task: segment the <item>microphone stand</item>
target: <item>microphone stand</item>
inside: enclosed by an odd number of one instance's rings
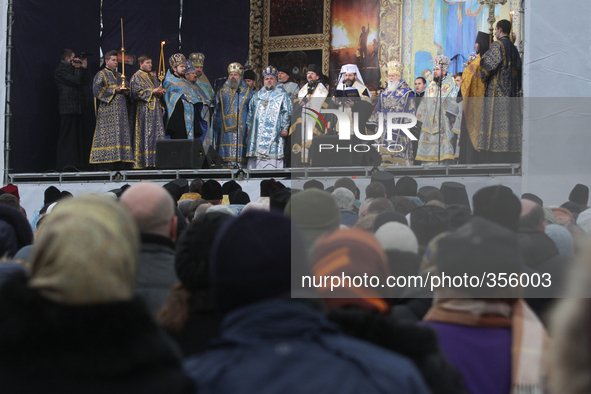
[[[236,113],[237,111],[237,126],[236,147],[236,161],[234,167],[236,169],[241,169],[241,168],[238,161],[238,148],[239,144],[238,144],[240,136],[240,128],[241,124],[240,113],[240,95],[239,97],[241,90],[239,86],[236,90],[237,104]]]
[[[443,77],[441,65],[440,63],[440,75],[438,83],[438,91],[439,101],[438,114],[439,118],[438,119],[439,125],[438,158],[438,164],[441,164],[441,144],[442,122],[442,114],[441,116],[442,108],[442,83]]]

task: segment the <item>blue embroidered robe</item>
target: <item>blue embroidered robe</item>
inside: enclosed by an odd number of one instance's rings
[[[198,135],[207,131],[205,130],[194,130],[195,109],[194,104],[200,103],[204,103],[204,98],[200,96],[196,86],[181,78],[178,78],[168,70],[165,78],[163,82],[163,86],[166,90],[165,99],[168,117],[169,120],[179,99],[183,101],[185,126],[187,134],[187,138],[193,139],[196,132]]]
[[[392,140],[387,141],[387,114],[391,112],[415,114],[415,107],[414,92],[405,81],[401,79],[395,91],[391,92],[385,89],[381,93],[377,104],[367,123],[368,125],[379,126],[379,114],[383,113],[383,132],[380,138],[376,142],[379,146],[379,152],[382,158],[381,166],[406,165],[413,165],[413,154],[411,141],[402,130],[393,130],[392,135]],[[411,123],[411,119],[406,118],[393,118],[393,124]]]
[[[95,130],[90,158],[90,164],[121,162],[132,162],[134,161],[131,143],[129,119],[127,109],[127,101],[124,95],[120,93],[116,93],[115,89],[120,86],[122,82],[120,73],[104,68],[95,75],[93,82],[93,95],[98,101],[96,129]]]
[[[147,72],[139,70],[133,76],[130,81],[131,93],[135,101],[134,143],[135,147],[135,168],[139,168],[154,167],[156,162],[156,142],[165,138],[162,110],[158,96],[153,95],[152,91],[159,85],[158,81]]]
[[[247,126],[250,133],[247,142],[247,151],[246,156],[255,158],[258,160],[281,159],[284,157],[284,148],[285,142],[284,138],[279,135],[282,130],[288,131],[291,122],[292,104],[290,97],[282,88],[276,88],[270,91],[264,88],[254,94],[249,104],[249,111],[247,119]]]
[[[236,155],[240,164],[245,164],[246,130],[246,122],[248,114],[249,103],[253,94],[251,90],[242,79],[239,86],[241,92],[237,95],[235,89],[230,89],[227,81],[217,93],[215,101],[215,119],[213,129],[214,129],[215,145],[218,152],[223,159],[225,168],[232,168],[236,162]]]

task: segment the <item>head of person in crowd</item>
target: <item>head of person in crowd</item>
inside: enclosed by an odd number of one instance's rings
[[[260,186],[260,197],[270,197],[271,193],[284,188],[286,187],[281,183],[276,181],[276,180],[272,178],[270,179],[261,181]]]
[[[271,91],[275,89],[277,86],[278,81],[277,76],[277,70],[276,68],[272,66],[268,66],[263,70],[264,82],[264,86],[267,91]]]
[[[581,184],[577,184],[570,193],[568,198],[569,202],[573,202],[583,206],[587,206],[589,197],[589,188],[586,186]]]
[[[303,185],[303,190],[312,189],[310,188],[315,188],[320,190],[324,190],[324,184],[318,180],[312,179],[313,180],[306,181]]]
[[[38,290],[41,295],[55,302],[73,305],[82,305],[132,300],[135,283],[135,278],[140,240],[136,222],[125,207],[109,198],[89,195],[80,197],[58,204],[47,217],[38,230],[35,246],[31,260],[31,273],[30,286]]]
[[[427,84],[427,80],[424,77],[420,76],[421,77],[417,77],[414,82],[415,92],[418,93],[423,93],[425,90]]]
[[[187,60],[186,63],[185,77],[187,81],[194,84],[197,80],[197,72],[191,60]]]
[[[7,193],[3,193],[5,194],[0,195],[0,204],[4,204],[9,206],[19,211],[21,210],[21,208],[20,203],[18,198],[12,194]]]
[[[170,56],[169,62],[173,75],[178,78],[184,78],[186,70],[187,64],[185,56],[181,53],[177,53]]]
[[[7,204],[0,204],[0,257],[6,257],[11,258],[22,248],[33,243],[33,234],[32,229],[26,218],[24,216],[18,209],[14,208]],[[8,195],[6,194],[0,196],[1,197]]]
[[[256,79],[256,75],[254,71],[252,70],[246,70],[244,73],[243,77],[244,81],[251,90],[255,90]]]
[[[201,192],[202,198],[204,199],[213,205],[217,205],[221,204],[223,197],[223,192],[221,184],[215,180],[210,179],[203,184]]]
[[[187,216],[190,222],[194,219],[195,215],[195,213],[198,207],[203,204],[208,204],[207,201],[201,198],[197,198],[199,199],[192,200],[187,213]]]
[[[115,71],[117,70],[118,60],[118,55],[117,51],[113,50],[106,52],[104,56],[105,67],[111,70]]]
[[[387,196],[385,186],[380,182],[372,182],[366,187],[365,191],[366,199],[370,199],[382,198],[380,197],[386,198]]]
[[[555,223],[560,225],[564,225],[568,223],[573,223],[574,225],[576,221],[573,215],[568,209],[560,207],[551,207],[547,208],[549,209],[553,216],[555,220]]]
[[[408,176],[404,176],[397,181],[395,186],[396,190],[396,196],[416,196],[418,189],[418,185],[415,179]]]
[[[212,298],[211,293],[210,270],[209,263],[212,244],[218,232],[224,223],[233,217],[219,212],[207,213],[192,221],[180,239],[177,248],[177,253],[175,259],[175,270],[180,282],[172,288],[169,299],[158,315],[158,322],[178,340],[182,338],[179,342],[185,355],[192,352],[186,352],[187,348],[192,349],[198,345],[200,350],[204,350],[206,341],[212,338],[191,338],[198,343],[192,344],[182,334],[192,313],[201,316],[200,322],[204,323],[202,319],[213,322],[216,327],[214,331],[219,329],[219,319],[214,318]]]
[[[229,195],[229,199],[230,203],[231,204],[245,205],[251,202],[249,195],[245,192],[240,189],[236,190],[232,191]]]
[[[433,186],[422,186],[422,187],[418,189],[417,196],[425,203],[427,202],[426,197],[430,191],[435,191],[439,192],[438,196],[441,195],[441,200],[443,203],[443,195],[441,194],[439,189]]]
[[[232,181],[225,182],[222,186],[222,194],[225,196],[229,196],[232,192],[237,191],[242,191],[242,187],[234,180],[230,180]]]
[[[189,192],[192,193],[196,193],[200,194],[201,192],[202,187],[204,183],[203,179],[199,178],[196,178],[190,183],[189,188]]]
[[[244,68],[240,63],[235,62],[228,65],[228,78],[227,82],[228,86],[232,89],[237,89],[240,85]]]
[[[479,216],[494,222],[512,230],[517,232],[519,225],[519,219],[521,212],[521,204],[517,196],[513,193],[511,189],[505,186],[499,185],[482,188],[473,195],[473,202],[474,216]]]
[[[374,233],[383,225],[390,222],[397,222],[408,226],[408,222],[406,218],[403,214],[397,212],[387,211],[376,216],[372,230]]]
[[[450,218],[450,231],[454,231],[472,219],[472,214],[470,209],[463,205],[459,205],[453,204],[447,207],[447,211],[449,212]]]
[[[339,227],[341,218],[339,209],[333,197],[327,192],[312,188],[295,194],[292,196],[285,209],[285,213],[302,231],[304,239],[306,250],[311,253],[318,238],[324,234],[329,233],[335,230]]]
[[[536,195],[531,193],[523,193],[521,197],[521,199],[525,199],[530,200],[538,204],[543,207],[544,206],[543,201],[543,200]]]
[[[498,40],[503,37],[508,36],[509,36],[511,32],[512,26],[511,22],[505,19],[503,19],[498,21],[495,30],[494,34],[496,39]]]
[[[548,224],[558,224],[557,218],[550,207],[544,207],[543,210],[544,210],[545,218],[545,223]],[[565,211],[569,212],[570,217],[572,217],[572,216],[568,210]]]
[[[209,208],[213,206],[212,204],[206,201],[204,202],[206,203],[201,204],[196,208],[193,221],[199,217],[207,212]]]
[[[454,75],[454,80],[457,86],[461,86],[462,80],[462,72],[459,72]]]
[[[443,197],[443,202],[447,205],[454,204],[466,206],[469,209],[471,209],[469,200],[465,185],[463,183],[447,181],[442,183],[440,190]]]
[[[566,257],[572,257],[574,254],[574,241],[573,237],[569,231],[564,226],[556,224],[545,225],[545,232],[552,240],[555,244],[558,249],[560,255]]]
[[[335,200],[340,210],[347,210],[351,211],[353,209],[354,195],[350,190],[343,187],[339,187],[334,190],[331,194]]]
[[[282,213],[284,212],[285,208],[289,201],[292,195],[292,188],[284,188],[271,193],[270,198],[270,210],[276,210]]]
[[[174,240],[177,234],[177,222],[178,218],[175,214],[175,204],[173,199],[167,191],[163,188],[154,183],[148,182],[140,182],[125,191],[120,200],[130,212],[136,222],[141,234],[147,234],[156,235]]]
[[[395,188],[395,182],[394,175],[391,173],[383,171],[377,171],[372,174],[371,182],[379,182],[383,184],[385,188],[386,192],[387,198],[392,198],[396,195]]]
[[[410,226],[416,236],[420,246],[426,247],[431,240],[432,239],[439,234],[449,230],[449,223],[450,217],[449,212],[445,209],[435,206],[424,205],[415,209],[411,214],[410,219]]]
[[[374,214],[378,215],[382,213],[383,212],[390,211],[394,211],[394,207],[391,201],[386,198],[375,198],[371,203],[367,211],[368,214]]]
[[[368,199],[364,200],[359,209],[359,217],[362,218],[368,213],[368,209],[371,204],[375,199],[376,198],[366,198]]]
[[[354,181],[354,180],[348,177],[342,177],[344,178],[340,178],[334,183],[335,190],[338,188],[345,188],[352,192],[355,200],[359,200],[359,196],[357,190],[358,190]]]
[[[173,198],[175,202],[178,202],[185,193],[189,192],[189,185],[187,180],[183,178],[179,178],[165,184],[163,188],[168,191]]]
[[[188,216],[189,214],[189,209],[191,204],[193,200],[185,199],[186,200],[179,201],[178,204],[178,208],[181,213],[187,222],[187,223],[190,221]]]
[[[197,78],[200,78],[203,74],[204,63],[205,55],[197,52],[198,53],[192,53],[189,55],[189,59],[191,60],[195,69]]]
[[[527,199],[523,199],[520,201],[521,205],[521,211],[519,219],[519,227],[523,227],[535,229],[539,230],[544,231],[546,226],[545,219],[544,210],[539,204]]]
[[[392,199],[391,200],[392,206],[393,204],[394,211],[401,213],[402,215],[406,215],[412,212],[417,206],[415,203],[406,197],[401,196],[397,196]]]
[[[379,214],[373,213],[369,213],[359,218],[355,224],[354,227],[365,231],[373,234],[373,230],[375,221],[378,215]]]
[[[293,288],[300,288],[302,275],[309,275],[308,260],[303,239],[298,229],[293,227],[289,218],[274,212],[253,211],[244,213],[230,222],[218,233],[213,244],[210,262],[211,276],[215,305],[220,312],[226,313],[257,302],[275,298],[289,297]]]
[[[482,56],[488,51],[490,44],[490,34],[478,31],[475,43],[475,50],[478,55]]]
[[[350,277],[367,275],[379,277],[381,283],[385,283],[386,278],[391,275],[386,255],[377,239],[372,235],[359,229],[340,229],[319,239],[312,257],[312,273],[316,276],[340,276],[344,275]],[[324,300],[325,304],[331,308],[338,308],[348,306],[357,306],[384,314],[390,311],[390,305],[386,300],[392,297],[393,293],[391,287],[361,287],[349,286],[345,283],[335,288],[327,287],[319,288],[319,294]]]

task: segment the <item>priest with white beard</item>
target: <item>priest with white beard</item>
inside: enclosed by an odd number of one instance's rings
[[[383,113],[383,133],[377,141],[379,152],[382,158],[381,166],[408,166],[413,164],[413,151],[411,141],[402,130],[393,130],[392,135],[392,140],[387,140],[386,126],[387,122],[387,115],[389,112],[415,114],[415,107],[414,92],[405,80],[401,79],[402,65],[399,61],[390,61],[388,64],[388,86],[381,93],[377,104],[367,123],[367,128],[372,129],[376,132],[379,125],[379,114]],[[394,118],[392,123],[397,124],[409,123],[413,120],[409,118]]]

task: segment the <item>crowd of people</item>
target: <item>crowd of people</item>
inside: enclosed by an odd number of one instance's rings
[[[43,206],[29,216],[20,205],[18,186],[8,185],[0,190],[0,376],[3,393],[105,392],[146,393],[240,392],[439,393],[585,393],[591,389],[588,366],[591,353],[589,294],[591,257],[587,241],[591,226],[588,186],[577,184],[562,206],[546,206],[540,196],[525,192],[519,199],[510,188],[501,185],[484,187],[469,198],[464,185],[454,182],[418,188],[415,179],[406,176],[396,180],[389,172],[377,171],[362,194],[353,178],[344,177],[328,184],[315,180],[291,180],[290,187],[273,179],[261,180],[259,196],[249,196],[236,181],[178,179],[163,186],[143,181],[99,195],[73,195],[52,186],[45,191]],[[383,286],[393,278],[413,278],[478,276],[484,272],[499,284],[479,286],[452,281],[434,288],[413,285]],[[551,285],[542,287],[522,278],[551,277]],[[368,285],[347,284],[345,278],[371,278]],[[521,280],[501,284],[503,275],[517,275]]]
[[[422,164],[487,163],[519,163],[521,152],[521,104],[515,101],[521,94],[521,61],[518,51],[509,38],[512,23],[500,19],[495,30],[496,41],[489,46],[489,34],[479,32],[475,45],[476,51],[470,58],[463,73],[447,74],[450,61],[444,54],[433,58],[433,78],[428,80],[422,76],[414,80],[414,88],[401,78],[403,65],[396,59],[386,64],[387,86],[374,98],[365,84],[356,64],[343,65],[336,88],[327,87],[321,67],[315,64],[307,65],[307,82],[302,88],[292,80],[289,66],[266,66],[258,83],[256,74],[235,61],[227,67],[228,76],[220,86],[213,87],[203,72],[205,55],[193,52],[187,59],[181,52],[169,58],[170,69],[157,75],[152,69],[152,59],[145,54],[138,57],[140,69],[131,77],[129,86],[124,86],[122,76],[117,70],[118,53],[112,50],[104,55],[105,67],[96,74],[92,83],[97,119],[89,162],[99,169],[153,168],[156,164],[156,142],[165,139],[199,139],[206,151],[212,146],[221,157],[225,168],[263,169],[314,165],[312,143],[316,136],[339,133],[346,127],[350,134],[366,140],[374,133],[376,151],[370,164],[386,166]],[[83,153],[84,88],[91,80],[85,59],[78,58],[72,50],[64,49],[55,77],[58,87],[61,122],[58,144],[57,170],[82,168],[87,163]],[[325,110],[341,110],[350,124],[340,118],[331,118]],[[415,122],[401,114],[416,116]],[[402,125],[412,123],[407,131]]]

